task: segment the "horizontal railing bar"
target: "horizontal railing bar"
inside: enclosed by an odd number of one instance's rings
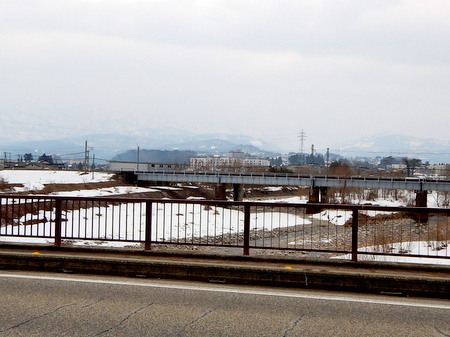
[[[149,202],[171,204],[189,204],[206,205],[229,206],[241,206],[248,205],[253,206],[302,208],[351,210],[356,209],[361,211],[366,210],[384,211],[405,212],[443,213],[450,213],[450,208],[442,208],[403,206],[390,206],[368,205],[343,204],[321,203],[297,203],[275,202],[253,201],[198,200],[178,199],[135,198],[109,197],[78,197],[56,196],[28,196],[6,195],[0,195],[0,199],[48,200],[87,201],[107,202],[111,203],[118,202],[133,204],[131,203],[142,203]]]

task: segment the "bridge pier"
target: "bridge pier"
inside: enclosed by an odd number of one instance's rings
[[[244,194],[244,190],[242,184],[233,184],[233,200],[236,201],[243,201]]]
[[[215,187],[215,197],[213,197],[217,200],[227,200],[226,193],[226,184],[217,184]]]
[[[320,201],[320,188],[318,187],[311,187],[309,193],[309,198],[308,202],[311,203],[319,203]]]
[[[328,192],[329,188],[327,187],[320,187],[320,202],[323,203],[329,203],[329,197]]]
[[[427,207],[427,199],[428,191],[424,190],[426,191],[415,191],[416,195],[416,199],[415,206],[418,207]]]
[[[127,183],[134,184],[138,183],[139,182],[138,177],[135,173],[134,171],[121,171],[120,174],[122,181]]]
[[[319,203],[324,202],[324,196],[328,201],[327,192],[328,188],[327,187],[323,187],[311,186],[309,193],[309,198],[308,203]],[[307,214],[313,214],[321,212],[321,208],[319,207],[315,207],[311,208],[311,207],[306,210]]]
[[[415,191],[416,193],[416,199],[415,206],[418,207],[427,207],[427,197],[428,193],[427,189],[422,191]],[[425,223],[428,222],[429,214],[427,213],[420,213],[418,212],[414,214],[414,218],[421,223]]]
[[[327,203],[329,202],[328,187],[311,187],[310,190],[308,203]]]

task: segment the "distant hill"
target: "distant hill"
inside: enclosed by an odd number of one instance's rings
[[[393,135],[383,135],[381,136],[374,136],[355,140],[350,144],[340,147],[340,154],[346,156],[384,157],[387,156],[416,158],[420,159],[424,162],[428,161],[431,163],[450,163],[450,141],[440,141],[432,139],[427,139],[416,137]]]
[[[262,140],[253,137],[242,135],[210,134],[193,134],[185,130],[169,129],[148,129],[145,134],[97,134],[83,135],[61,139],[54,139],[22,142],[4,141],[0,143],[0,153],[5,152],[11,153],[11,158],[17,158],[18,154],[32,153],[35,157],[43,154],[43,153],[60,156],[62,160],[84,160],[84,153],[85,141],[87,140],[91,158],[94,153],[97,160],[109,160],[129,150],[137,150],[138,145],[141,149],[154,149],[172,151],[191,151],[201,154],[209,155],[214,154],[225,154],[232,150],[239,149],[246,153],[260,157],[276,157],[281,154],[273,145]],[[367,137],[350,141],[340,145],[330,146],[331,151],[347,157],[369,157],[369,158],[390,156],[399,157],[414,157],[432,163],[450,163],[450,141],[439,141],[432,139],[394,135],[384,135]]]
[[[144,162],[166,164],[189,164],[190,158],[196,157],[197,153],[193,151],[180,151],[176,150],[172,151],[168,150],[146,150],[144,149],[139,151],[139,161]],[[118,161],[133,162],[137,161],[138,152],[136,148],[136,150],[129,150],[116,155],[111,159],[114,161]]]
[[[183,150],[190,150],[198,152],[200,154],[204,154],[208,155],[215,154],[224,154],[234,150],[241,150],[246,153],[260,157],[274,157],[280,155],[278,152],[268,151],[260,148],[251,144],[235,143],[227,140],[210,138],[212,139],[191,140],[193,141],[169,145],[169,148]]]
[[[60,156],[62,160],[84,160],[85,141],[87,140],[90,154],[95,154],[96,160],[109,160],[120,154],[138,147],[147,149],[192,151],[202,154],[223,154],[233,150],[240,149],[247,153],[263,157],[280,155],[275,151],[266,150],[262,147],[274,148],[270,144],[244,135],[202,134],[195,135],[179,130],[150,130],[145,134],[99,134],[83,135],[61,139],[56,139],[20,142],[8,142],[0,144],[0,151],[11,151],[12,157],[17,158],[17,154],[31,153],[38,155],[45,153]]]

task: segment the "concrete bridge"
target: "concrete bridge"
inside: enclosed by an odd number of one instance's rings
[[[217,194],[219,198],[225,199],[225,186],[229,184],[233,185],[235,201],[242,200],[243,194],[242,185],[290,186],[310,187],[310,202],[319,202],[326,203],[329,201],[328,196],[328,188],[362,188],[385,189],[402,189],[416,191],[416,206],[427,207],[426,198],[428,191],[450,192],[450,181],[437,179],[401,178],[348,177],[318,176],[304,176],[288,174],[260,173],[247,173],[193,172],[185,171],[163,172],[154,171],[148,172],[136,171],[132,173],[135,180],[143,182],[168,182],[201,183],[217,184]]]

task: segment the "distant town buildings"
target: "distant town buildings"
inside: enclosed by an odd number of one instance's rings
[[[233,171],[242,171],[260,169],[267,170],[270,166],[270,160],[247,155],[245,152],[238,150],[229,152],[226,156],[202,156],[191,158],[189,164],[154,163],[148,162],[124,161],[109,161],[109,170],[114,171],[182,171],[186,170],[197,171],[208,171],[212,170]]]
[[[266,168],[270,167],[270,160],[250,156],[239,150],[229,152],[227,156],[223,157],[219,156],[208,156],[192,158],[190,160],[190,168],[197,171],[214,170],[240,170],[248,168]]]
[[[188,165],[180,164],[155,163],[137,162],[111,161],[109,163],[109,170],[118,172],[123,171],[143,171],[147,172],[152,171],[177,171],[186,170],[188,167]]]
[[[160,157],[146,157],[156,161],[143,161],[141,155],[141,161],[125,160],[111,160],[104,164],[94,164],[94,157],[85,164],[79,159],[67,159],[63,160],[57,155],[49,155],[43,154],[36,158],[30,153],[18,155],[16,160],[9,152],[4,152],[3,158],[0,157],[0,169],[45,169],[92,170],[106,170],[118,172],[125,171],[160,171],[235,172],[255,172],[292,173],[312,175],[340,174],[344,171],[347,176],[401,176],[443,179],[450,178],[450,164],[443,163],[437,164],[431,164],[427,161],[423,162],[419,159],[403,157],[377,157],[373,158],[357,157],[346,158],[340,157],[330,161],[325,161],[323,155],[317,154],[307,154],[291,153],[283,157],[265,158],[250,155],[240,150],[234,150],[222,155],[198,155],[194,152],[190,153],[171,151],[160,151],[156,153]],[[178,156],[183,154],[182,161]],[[164,152],[162,157],[160,152]]]

